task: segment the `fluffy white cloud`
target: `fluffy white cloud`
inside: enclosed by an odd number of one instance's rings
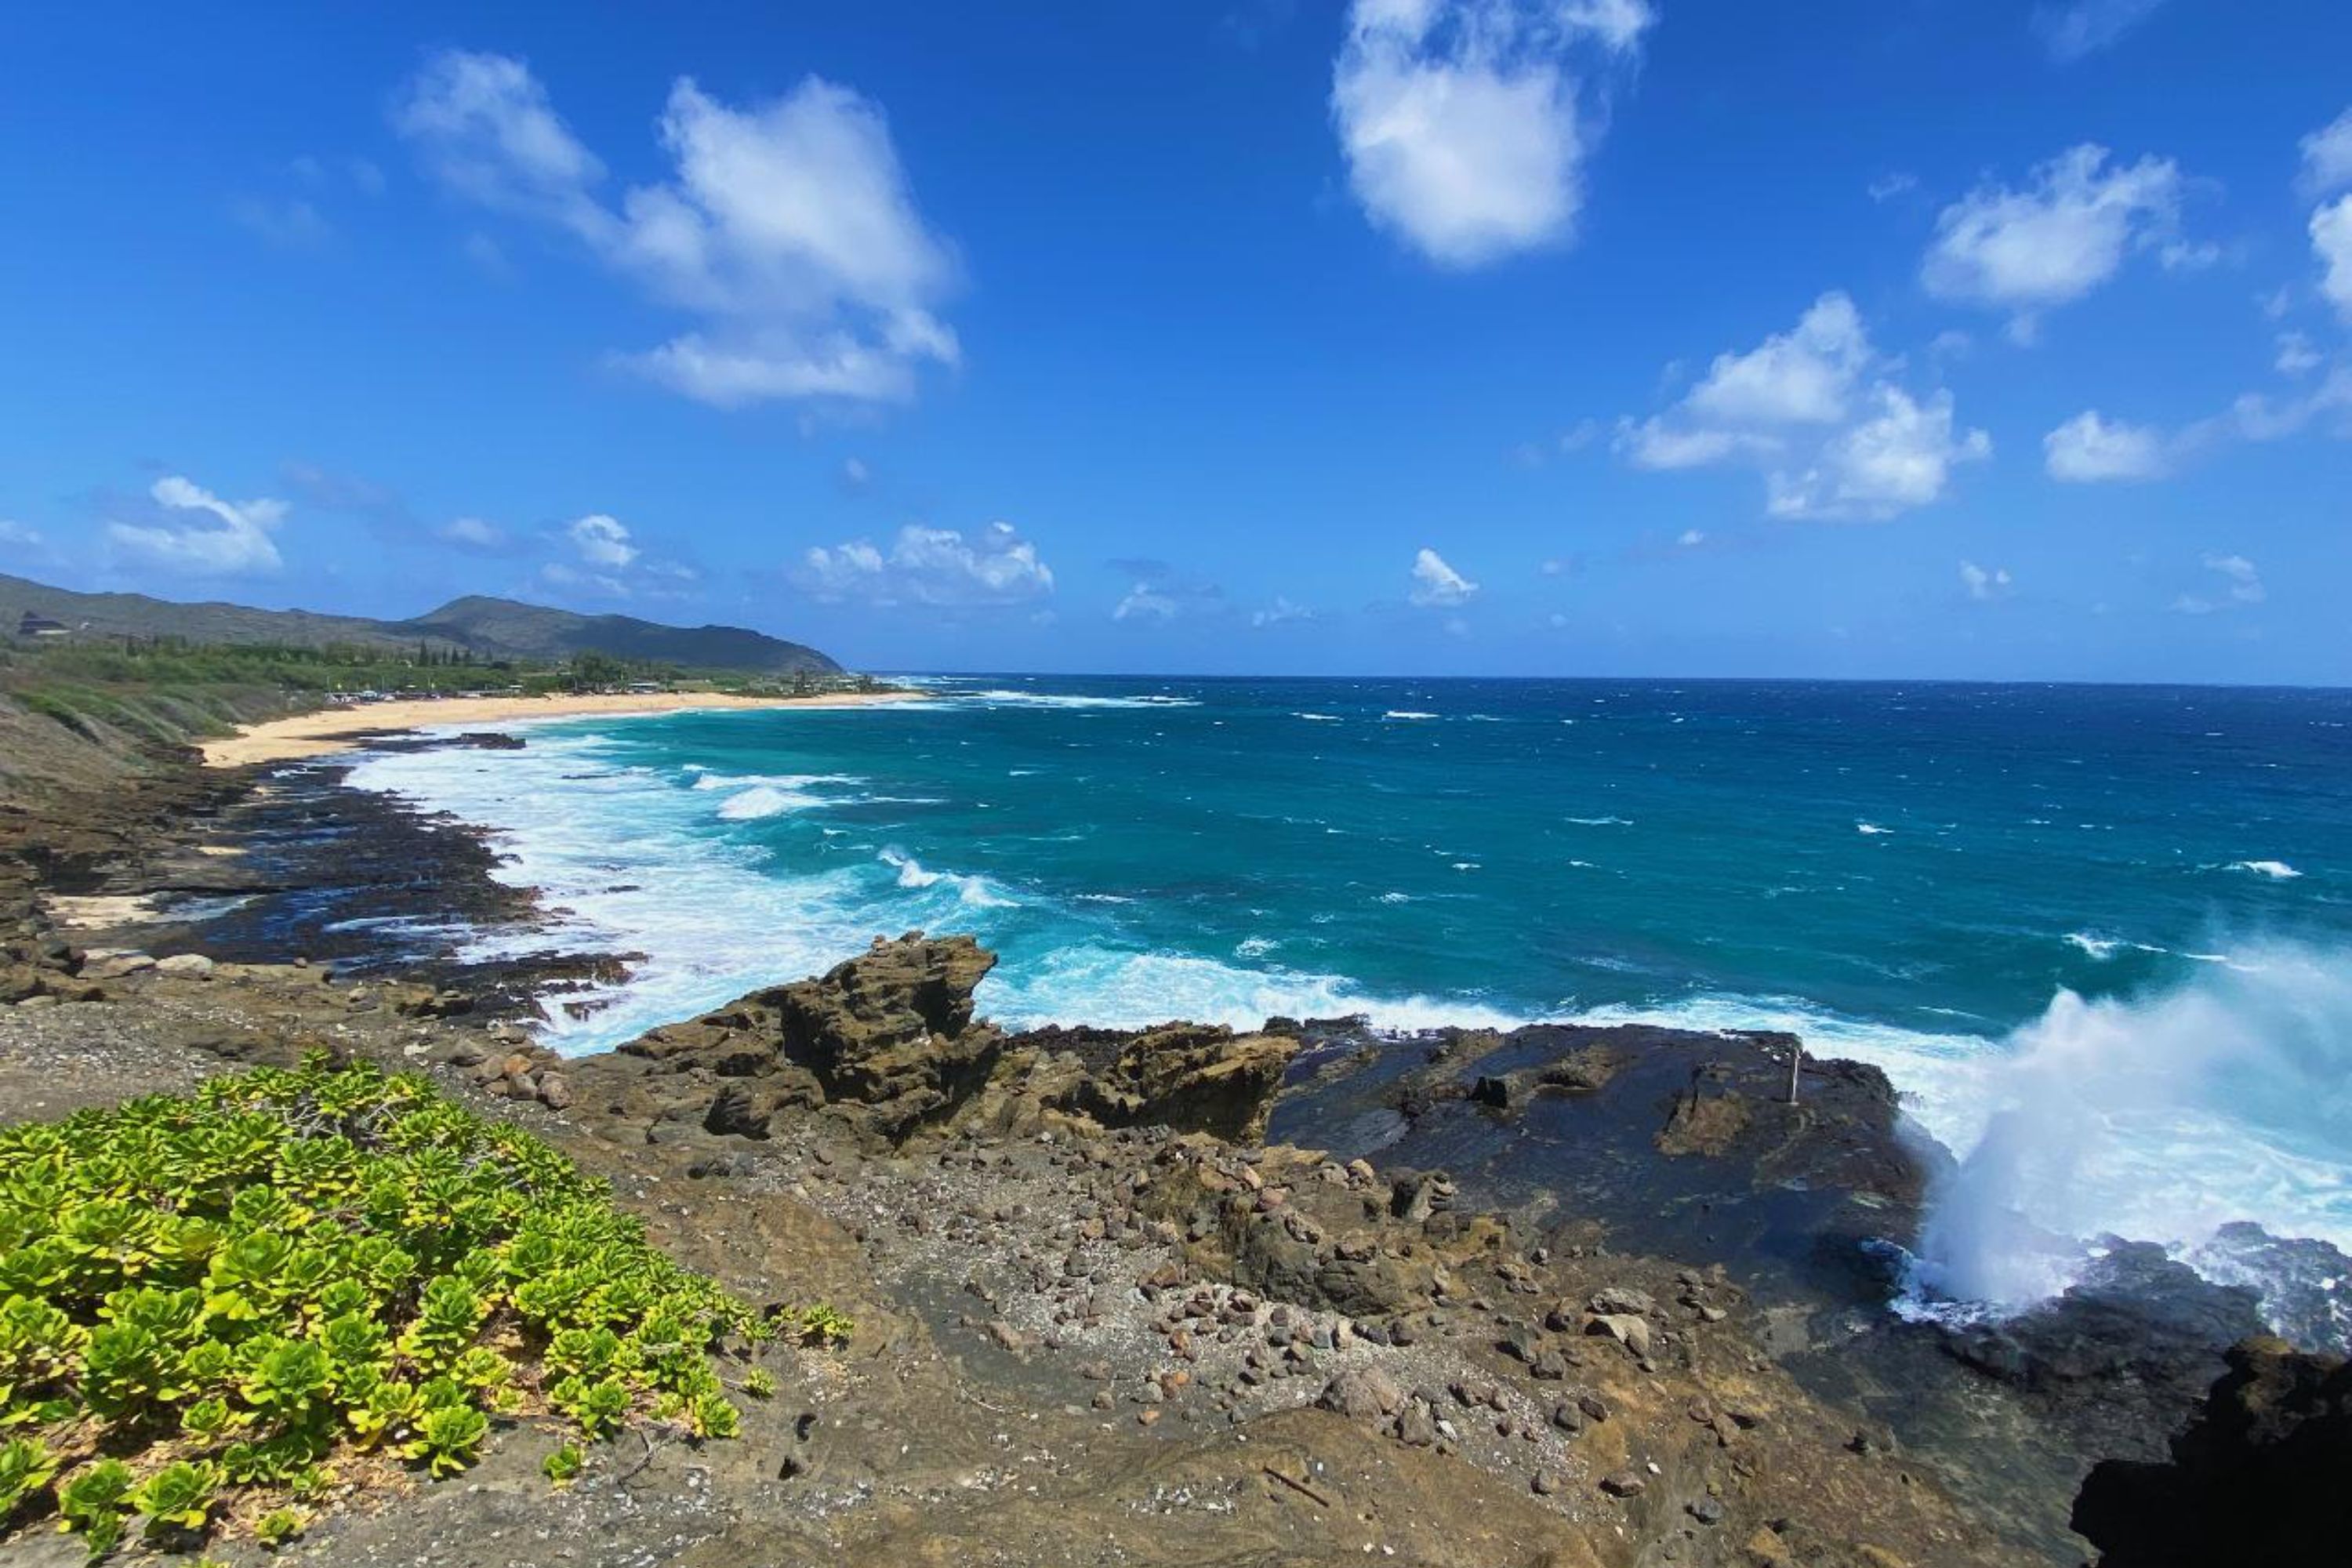
[[[811,547],[792,576],[811,595],[828,602],[856,601],[885,606],[987,607],[1024,604],[1052,594],[1055,575],[1033,545],[1007,523],[998,521],[969,538],[961,531],[908,525],[901,529],[887,552],[862,539],[833,547]]]
[[[2052,479],[2074,483],[2144,480],[2162,477],[2168,466],[2166,437],[2153,428],[2108,420],[2095,409],[2087,410],[2050,431],[2044,437],[2045,466]]]
[[[2115,276],[2129,250],[2157,247],[2172,265],[2194,264],[2204,252],[2178,243],[2183,180],[2175,163],[2151,156],[2127,166],[2109,167],[2107,149],[2085,142],[2037,167],[2022,190],[1988,182],[1942,211],[1921,271],[1925,287],[1940,299],[2011,310],[2013,334],[2030,340],[2036,312],[2080,299]]]
[[[2307,192],[2315,197],[2352,184],[2352,109],[2347,109],[2328,125],[2302,138],[2303,178]]]
[[[1991,441],[1984,431],[1958,429],[1952,394],[1939,389],[1922,403],[1896,385],[1882,383],[1873,390],[1874,413],[1832,437],[1819,464],[1799,475],[1780,471],[1768,476],[1768,511],[1780,518],[1883,519],[1937,501],[1945,494],[1954,467],[1990,457]]]
[[[1951,395],[1942,390],[1918,399],[1891,379],[1897,366],[1879,357],[1850,298],[1834,291],[1820,297],[1790,331],[1770,335],[1753,350],[1718,354],[1703,380],[1674,408],[1647,418],[1621,420],[1616,447],[1635,467],[1655,470],[1685,469],[1740,461],[1763,469],[1769,512],[1783,518],[1885,518],[1941,499],[1955,466],[1988,457],[1991,444],[1983,431],[1959,428]]]
[[[923,364],[959,363],[957,338],[935,312],[957,282],[954,257],[919,214],[880,108],[853,90],[810,76],[784,98],[739,110],[714,100],[686,77],[675,82],[657,129],[673,176],[605,198],[604,163],[572,134],[525,64],[507,57],[451,51],[435,57],[410,84],[394,121],[446,186],[481,205],[568,230],[604,260],[699,324],[647,352],[619,355],[620,363],[684,395],[723,407],[775,398],[908,399]]]
[[[1987,601],[2004,596],[2013,585],[2011,574],[2006,568],[1985,568],[1967,560],[1959,562],[1958,573],[1962,584],[1970,599]]]
[[[281,500],[259,499],[237,502],[225,500],[179,475],[158,479],[149,491],[163,518],[153,524],[109,523],[108,537],[119,552],[148,565],[209,577],[255,576],[277,573],[284,563],[270,533],[285,518],[287,508]]]
[[[1723,353],[1713,361],[1708,374],[1688,395],[1685,406],[1701,420],[1728,425],[1795,423],[1832,424],[1844,418],[1856,380],[1870,361],[1872,352],[1858,312],[1848,296],[1836,292],[1822,296],[1790,332],[1769,336],[1761,345],[1745,353]]]
[[[1433,549],[1423,547],[1418,551],[1410,575],[1413,585],[1409,594],[1411,603],[1421,607],[1449,607],[1465,605],[1478,591],[1480,586],[1454,569]]]
[[[1253,627],[1262,627],[1315,619],[1315,613],[1312,609],[1291,601],[1286,596],[1277,595],[1270,605],[1253,611],[1250,618]]]
[[[2322,266],[2321,291],[2347,320],[2352,320],[2352,195],[2347,195],[2315,210],[2308,225],[2314,249]]]
[[[2262,604],[2267,595],[2255,564],[2242,555],[2207,554],[2201,559],[2202,567],[2221,577],[2217,598],[2200,594],[2182,594],[2170,606],[2177,612],[2193,615],[2207,615]]]
[[[1648,0],[1354,0],[1334,70],[1330,106],[1354,193],[1369,216],[1443,266],[1466,268],[1570,237],[1583,199],[1581,166],[1599,131],[1595,117],[1582,110],[1571,58],[1580,47],[1595,48],[1602,58],[1631,56],[1656,16]]]
[[[7,519],[0,519],[0,545],[28,550],[43,548],[45,542],[42,533],[29,526]]]
[[[2035,11],[2033,24],[2052,59],[2068,64],[2110,46],[2153,14],[2163,0],[2068,0],[2065,4],[2045,5]]]
[[[564,531],[583,560],[592,565],[613,571],[624,571],[636,563],[642,552],[632,542],[628,529],[615,518],[606,514],[591,514],[573,521]]]

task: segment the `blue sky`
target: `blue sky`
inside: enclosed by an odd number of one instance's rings
[[[399,616],[468,590],[792,635],[876,668],[2075,678],[2352,682],[2352,9],[2321,0],[1822,0],[1772,6],[1693,0],[1126,0],[1004,9],[876,2],[855,7],[469,5],[13,8],[0,19],[0,206],[11,215],[0,265],[0,563],[69,584]]]

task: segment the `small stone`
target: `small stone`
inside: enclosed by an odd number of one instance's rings
[[[1688,1504],[1686,1511],[1702,1525],[1714,1525],[1722,1520],[1725,1510],[1721,1502],[1713,1496],[1698,1498]]]
[[[1606,1477],[1599,1483],[1601,1490],[1611,1496],[1629,1499],[1642,1494],[1646,1489],[1646,1479],[1637,1473],[1630,1470],[1620,1470]]]
[[[1540,1469],[1535,1472],[1531,1479],[1531,1489],[1538,1496],[1552,1496],[1559,1489],[1559,1478],[1550,1471]]]
[[[215,962],[205,955],[194,953],[181,953],[158,960],[153,966],[158,973],[184,977],[200,978],[209,977],[215,968]]]
[[[1000,1347],[1009,1352],[1019,1352],[1026,1348],[1027,1340],[1021,1331],[1003,1320],[995,1320],[987,1324],[985,1331]]]

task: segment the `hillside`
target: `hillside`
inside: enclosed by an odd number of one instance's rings
[[[409,648],[422,640],[441,649],[465,648],[485,658],[560,661],[587,651],[631,660],[670,663],[688,668],[773,675],[839,673],[840,666],[820,651],[741,627],[709,626],[687,629],[618,615],[590,616],[487,596],[466,596],[413,619],[393,622],[297,610],[266,610],[218,601],[180,603],[133,594],[85,594],[0,574],[0,637],[13,634],[26,612],[59,621],[84,637],[174,637],[203,644],[277,643],[308,646],[343,643]]]
[[[841,668],[832,658],[813,648],[740,627],[709,625],[687,629],[618,615],[590,616],[479,595],[461,598],[410,621],[383,626],[394,636],[446,641],[494,656],[559,660],[586,650],[627,659],[674,664],[686,668],[773,674],[834,674]]]

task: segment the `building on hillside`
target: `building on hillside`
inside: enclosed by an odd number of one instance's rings
[[[16,634],[19,638],[30,640],[58,640],[67,638],[72,635],[71,628],[62,623],[27,609],[22,616]]]

